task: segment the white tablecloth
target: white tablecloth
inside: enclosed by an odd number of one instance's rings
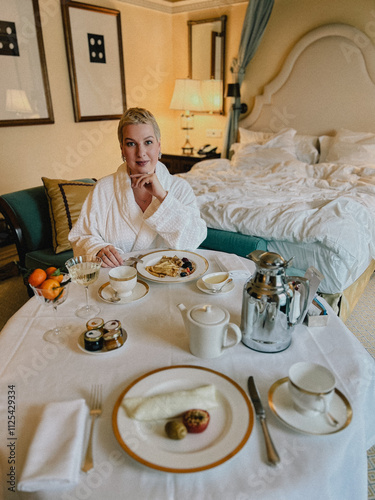
[[[192,498],[210,500],[224,499],[243,500],[251,499],[358,500],[367,498],[367,465],[366,450],[375,443],[375,378],[374,361],[354,336],[329,309],[329,323],[327,328],[310,328],[299,325],[294,332],[292,345],[282,353],[268,354],[253,351],[241,343],[218,358],[211,360],[198,359],[189,352],[188,339],[177,304],[182,302],[188,307],[201,303],[217,303],[229,311],[232,323],[240,324],[243,280],[235,280],[235,288],[231,293],[215,296],[204,294],[196,287],[196,282],[169,285],[149,282],[150,291],[142,300],[126,305],[105,304],[97,295],[98,286],[107,281],[107,271],[102,268],[99,281],[90,287],[91,300],[99,302],[103,320],[119,319],[128,333],[127,343],[116,355],[96,356],[84,353],[77,345],[77,338],[85,328],[85,321],[76,317],[74,311],[79,301],[84,299],[84,289],[73,283],[67,301],[58,308],[59,322],[70,325],[71,331],[67,345],[53,345],[42,340],[42,333],[53,324],[51,311],[33,298],[10,319],[0,335],[0,422],[1,487],[4,499],[128,499],[183,500]],[[207,367],[229,376],[247,392],[247,378],[253,374],[266,409],[270,431],[281,458],[281,463],[275,469],[266,464],[264,442],[259,423],[255,422],[251,436],[246,444],[233,458],[217,467],[201,472],[184,474],[166,473],[149,468],[137,462],[121,449],[112,431],[112,410],[121,392],[136,378],[154,369],[181,364]],[[94,437],[95,470],[89,474],[81,473],[81,482],[74,489],[28,494],[10,491],[10,457],[7,402],[8,386],[14,384],[16,392],[16,440],[15,456],[16,482],[20,476],[35,427],[45,403],[82,398],[88,400],[91,384],[103,383],[104,411],[97,421]],[[267,394],[272,383],[287,375],[289,366],[298,360],[311,360],[328,366],[336,375],[338,389],[347,396],[353,409],[353,420],[345,430],[328,436],[315,436],[298,433],[287,427],[275,417],[267,406]],[[210,262],[210,271],[217,271],[215,252],[199,250]],[[251,271],[254,264],[244,259]]]

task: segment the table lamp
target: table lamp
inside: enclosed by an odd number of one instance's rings
[[[222,111],[222,80],[214,79],[208,80],[202,80],[201,85],[202,96],[204,109],[210,113]]]
[[[199,80],[187,79],[176,79],[174,91],[170,105],[170,109],[185,110],[181,115],[181,128],[186,131],[185,139],[185,143],[182,148],[183,154],[192,155],[194,149],[189,140],[189,131],[194,128],[194,116],[191,111],[204,111],[202,96],[201,95],[201,83]]]
[[[14,113],[19,116],[26,114],[31,114],[33,111],[25,91],[18,89],[6,89],[6,110],[10,112]]]
[[[248,106],[244,103],[239,103],[239,107],[236,103],[237,98],[240,98],[240,87],[239,83],[234,83],[232,84],[228,84],[227,91],[227,97],[233,97],[234,99],[234,104],[232,105],[233,109],[239,109],[241,114],[247,112]]]

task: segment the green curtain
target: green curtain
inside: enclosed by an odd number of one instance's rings
[[[255,54],[263,35],[273,8],[274,0],[249,0],[242,29],[240,44],[237,58],[233,60],[231,70],[235,77],[235,83],[242,84],[245,74],[246,67]],[[229,158],[230,150],[231,145],[236,142],[240,115],[240,98],[235,98],[234,104],[230,110],[224,142],[224,157]]]

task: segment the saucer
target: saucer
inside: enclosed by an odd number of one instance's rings
[[[120,350],[125,344],[127,340],[128,336],[126,331],[122,328],[121,327],[122,336],[124,340],[124,341],[123,345],[122,345],[116,349],[108,350],[106,349],[105,344],[102,349],[97,351],[88,351],[85,347],[84,336],[86,332],[82,332],[78,338],[77,343],[78,346],[84,353],[92,355],[102,355],[106,354],[110,355],[114,354]]]
[[[104,301],[110,304],[119,305],[127,304],[133,302],[142,298],[149,292],[149,285],[142,281],[138,280],[136,285],[131,295],[126,297],[120,297],[120,301],[112,302],[111,298],[113,295],[113,290],[109,282],[105,283],[99,288],[98,293],[99,297]]]
[[[337,426],[332,426],[324,414],[319,414],[311,416],[300,414],[294,407],[288,388],[288,376],[275,382],[269,390],[268,397],[268,401],[271,411],[285,424],[292,429],[301,433],[317,435],[333,434],[342,430],[350,424],[352,417],[352,409],[350,404],[346,397],[337,389],[335,389],[329,411],[339,422]]]
[[[235,285],[233,281],[224,285],[223,289],[219,292],[215,292],[207,288],[204,283],[202,279],[199,279],[196,284],[199,289],[203,292],[209,294],[215,295],[219,295],[224,293],[228,293],[232,291],[234,289]]]

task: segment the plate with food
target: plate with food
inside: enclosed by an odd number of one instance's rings
[[[151,468],[166,472],[181,473],[191,473],[213,468],[227,461],[242,449],[250,437],[254,423],[254,413],[250,402],[243,389],[234,381],[225,375],[210,369],[198,366],[178,365],[154,370],[139,377],[123,390],[116,402],[113,412],[112,421],[115,436],[121,447],[135,460]]]
[[[136,266],[139,275],[149,280],[164,283],[177,283],[195,280],[201,277],[207,270],[209,266],[208,261],[200,255],[194,252],[178,250],[158,250],[142,256],[142,262],[138,262]]]

